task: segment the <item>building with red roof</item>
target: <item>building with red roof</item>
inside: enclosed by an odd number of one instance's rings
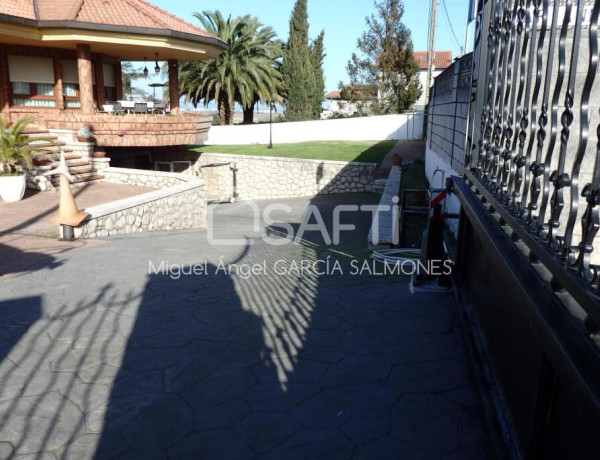
[[[419,77],[422,89],[421,96],[414,105],[420,108],[424,107],[428,103],[425,99],[425,89],[427,82],[428,55],[427,51],[414,51],[413,54],[415,60],[419,68]],[[446,50],[444,51],[434,51],[434,55],[431,84],[433,84],[433,79],[452,64],[452,50]]]
[[[9,123],[26,115],[33,115],[41,130],[77,130],[84,125],[91,127],[96,137],[96,144],[101,147],[132,147],[169,146],[196,143],[205,137],[210,124],[196,116],[179,114],[178,62],[211,59],[219,55],[227,45],[207,32],[143,0],[1,0],[0,5],[0,113]],[[122,116],[101,112],[103,107],[111,107],[107,102],[123,100],[122,61],[146,61],[152,72],[157,62],[168,62],[170,116],[160,118],[141,114]]]

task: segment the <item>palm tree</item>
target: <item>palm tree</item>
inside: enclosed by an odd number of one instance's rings
[[[225,42],[229,48],[213,60],[189,62],[181,65],[180,84],[181,91],[195,106],[203,99],[205,107],[212,99],[217,102],[219,114],[222,124],[232,124],[234,103],[238,102],[244,110],[244,122],[252,122],[253,108],[257,101],[277,98],[282,82],[278,60],[282,54],[281,42],[275,39],[276,35],[272,28],[263,26],[257,18],[247,15],[233,19],[229,17],[226,21],[219,11],[205,11],[194,15],[205,29]]]

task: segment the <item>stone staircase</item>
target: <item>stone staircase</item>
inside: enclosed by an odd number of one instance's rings
[[[60,151],[64,152],[66,161],[73,179],[70,185],[77,186],[86,186],[90,184],[98,182],[105,178],[92,166],[89,158],[73,153],[73,149],[69,148],[62,142],[58,142],[56,137],[52,135],[47,131],[37,128],[31,128],[24,132],[34,139],[39,136],[40,140],[34,143],[40,147],[40,152],[32,159],[33,167],[27,183],[29,187],[41,190],[51,190],[59,186],[59,175],[44,176],[45,173],[57,167],[60,159]],[[52,139],[56,144],[50,143],[44,139]]]

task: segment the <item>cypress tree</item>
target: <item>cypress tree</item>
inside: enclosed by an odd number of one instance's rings
[[[324,29],[313,42],[311,57],[312,55],[315,81],[315,92],[313,98],[313,118],[319,119],[322,109],[322,103],[324,98],[325,88],[325,83],[322,66],[325,55],[324,52]]]
[[[307,0],[297,0],[295,4],[291,15],[289,36],[284,53],[282,68],[285,86],[287,103],[286,110],[286,120],[291,121],[309,120],[313,118],[314,104],[314,95],[316,91],[314,66],[308,39],[308,27]]]

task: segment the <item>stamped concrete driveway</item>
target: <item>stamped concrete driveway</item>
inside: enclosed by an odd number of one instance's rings
[[[81,459],[95,458],[318,459],[382,459],[489,458],[492,452],[478,391],[473,381],[462,332],[450,295],[441,293],[410,294],[406,278],[357,270],[367,253],[365,245],[369,214],[345,215],[359,228],[343,235],[342,246],[324,246],[322,236],[306,232],[299,244],[269,245],[260,237],[264,232],[282,244],[282,224],[255,228],[250,206],[240,203],[215,207],[214,235],[222,241],[210,244],[207,230],[148,234],[106,239],[104,243],[57,256],[60,260],[35,266],[28,273],[0,282],[0,458]],[[287,200],[288,209],[272,213],[296,232],[309,200]],[[327,223],[335,203],[372,202],[377,197],[356,195],[314,200]],[[260,212],[272,203],[260,202]]]

